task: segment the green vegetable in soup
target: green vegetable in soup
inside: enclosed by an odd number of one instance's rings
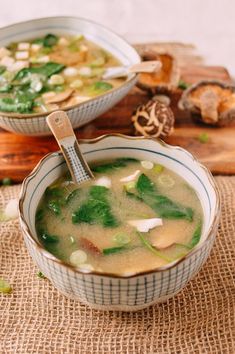
[[[127,249],[126,246],[121,246],[119,247],[115,247],[103,249],[103,251],[102,251],[104,255],[107,255],[119,253]]]
[[[49,62],[40,66],[34,67],[24,68],[17,73],[14,78],[14,81],[19,81],[26,77],[27,75],[32,74],[38,74],[43,75],[49,78],[49,77],[62,71],[65,67],[65,65],[53,62]]]
[[[110,83],[103,81],[98,81],[94,83],[87,88],[88,93],[92,95],[96,95],[101,94],[113,88],[113,87]]]
[[[76,197],[77,197],[80,191],[79,189],[76,189],[74,190],[68,194],[68,196],[66,198],[66,204],[68,204]]]
[[[12,85],[10,84],[3,84],[5,85],[0,86],[0,93],[9,93],[12,89]]]
[[[58,40],[58,37],[56,35],[52,34],[48,34],[44,37],[43,42],[43,46],[46,47],[52,47],[57,44]]]
[[[161,174],[159,173],[163,172],[164,168],[163,166],[159,164],[155,164],[153,168],[153,171],[157,174]]]
[[[129,236],[125,233],[116,233],[118,234],[114,235],[113,240],[118,244],[123,246],[124,245],[128,244],[131,240]]]
[[[2,65],[0,65],[0,75],[4,73],[6,71],[6,67]]]
[[[32,42],[33,44],[37,44],[41,45],[45,47],[50,47],[48,48],[52,47],[57,44],[59,38],[57,38],[59,37],[53,34],[47,34],[45,37],[41,38],[34,39]]]
[[[44,216],[44,210],[42,209],[38,209],[36,213],[35,218],[36,222],[42,221],[42,220]]]
[[[144,233],[138,232],[137,233],[137,234],[141,241],[144,246],[157,256],[166,261],[167,262],[171,262],[172,260],[167,257],[161,252],[151,245],[151,244],[143,234]]]
[[[104,66],[104,65],[106,61],[104,57],[102,56],[100,57],[99,57],[92,62],[91,62],[90,66],[93,68],[101,67]]]
[[[61,209],[59,203],[56,201],[50,201],[47,206],[48,206],[49,210],[50,210],[57,216],[59,216],[61,213]]]
[[[128,165],[128,163],[135,163],[140,161],[134,158],[118,158],[112,162],[103,164],[101,164],[97,166],[92,167],[92,171],[94,172],[101,173],[105,173],[110,171],[119,169]]]
[[[0,111],[7,112],[26,113],[32,113],[33,103],[32,101],[24,102],[15,102],[17,101],[12,98],[5,97],[1,98],[0,99]]]
[[[72,222],[75,224],[83,223],[81,222],[92,224],[100,224],[106,227],[114,227],[118,226],[118,222],[115,217],[112,213],[111,208],[107,199],[110,192],[109,192],[108,188],[101,186],[92,186],[89,190],[89,195],[87,201],[84,202],[77,211],[74,212],[72,216]]]
[[[45,192],[45,196],[48,198],[54,198],[58,199],[59,198],[63,198],[64,196],[64,190],[62,188],[53,186],[50,186],[49,188],[48,186]]]
[[[194,232],[191,240],[189,244],[187,245],[191,248],[195,247],[198,243],[200,241],[202,230],[202,221],[200,221],[197,226]]]
[[[45,232],[44,231],[41,235],[42,243],[43,241],[44,245],[49,244],[54,244],[59,242],[59,240],[58,236],[54,235],[50,235],[49,233]]]
[[[193,209],[184,206],[179,203],[174,202],[169,198],[163,195],[159,194],[155,185],[145,174],[141,174],[138,179],[136,186],[137,191],[140,198],[156,212],[159,217],[170,219],[184,219],[192,221],[193,217]]]

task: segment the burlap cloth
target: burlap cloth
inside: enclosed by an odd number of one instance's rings
[[[211,256],[197,276],[176,296],[166,303],[153,306],[137,313],[101,312],[90,309],[86,306],[72,300],[67,299],[56,291],[48,280],[38,278],[36,274],[38,270],[34,265],[26,250],[19,227],[18,221],[0,223],[0,276],[9,280],[13,287],[13,293],[9,295],[0,295],[0,354],[9,353],[25,354],[34,353],[70,353],[142,353],[235,353],[235,316],[234,312],[235,294],[234,278],[235,248],[235,177],[216,177],[221,192],[223,201],[222,217],[218,235]],[[19,186],[0,188],[0,208],[10,199],[18,196]]]

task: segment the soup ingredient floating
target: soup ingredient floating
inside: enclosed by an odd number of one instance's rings
[[[0,48],[0,111],[24,114],[39,113],[48,112],[56,109],[69,107],[78,104],[121,85],[126,78],[122,78],[113,80],[103,79],[103,75],[109,67],[120,67],[120,61],[97,45],[86,39],[83,35],[71,36],[70,35],[60,36],[53,34],[48,34],[42,37],[16,43],[11,43],[6,47]]]
[[[73,184],[68,176],[63,176],[52,185],[47,188],[38,208],[36,216],[36,228],[39,240],[46,249],[57,257],[84,272],[96,271],[102,273],[109,273],[122,275],[142,272],[166,265],[171,262],[184,256],[200,241],[203,223],[201,206],[197,196],[189,185],[179,176],[158,163],[152,161],[140,160],[133,157],[123,157],[114,160],[106,161],[91,165],[95,178],[79,185]]]

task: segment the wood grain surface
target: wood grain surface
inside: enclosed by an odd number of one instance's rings
[[[170,95],[172,108],[176,118],[176,125],[174,134],[166,140],[170,144],[182,146],[195,155],[202,162],[215,174],[235,174],[235,125],[224,128],[209,128],[202,125],[195,124],[187,113],[178,109],[178,101],[181,95],[182,91],[178,89]],[[31,171],[42,157],[47,153],[58,150],[57,143],[53,137],[28,137],[16,135],[0,129],[0,179],[7,177],[11,178],[16,182],[21,182],[26,175]],[[131,93],[112,109],[86,126],[76,130],[76,135],[79,139],[86,138],[93,138],[104,134],[113,133],[120,133],[130,135],[134,134],[130,117],[134,109],[140,104],[148,101],[148,94],[134,87]],[[219,67],[208,67],[199,65],[187,66],[182,68],[181,77],[186,82],[193,83],[202,79],[218,79],[229,82],[231,80],[229,74],[225,68]],[[198,137],[202,132],[206,132],[209,137],[209,141],[204,144],[199,141]]]

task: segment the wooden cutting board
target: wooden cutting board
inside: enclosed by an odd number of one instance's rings
[[[182,146],[191,152],[215,174],[235,174],[235,124],[227,128],[208,128],[202,125],[196,125],[187,113],[179,110],[177,104],[182,92],[178,88],[171,96],[171,108],[173,109],[176,119],[176,125],[174,134],[166,140],[170,144]],[[21,182],[26,175],[32,170],[40,159],[47,153],[58,150],[58,147],[53,137],[25,137],[7,132],[0,129],[0,179],[7,177],[11,178],[16,182]],[[113,133],[120,133],[130,135],[134,134],[130,117],[134,109],[140,104],[148,101],[149,97],[146,93],[134,87],[133,91],[111,110],[84,127],[75,131],[78,138],[93,138],[104,134]],[[182,67],[181,73],[181,77],[185,82],[192,83],[202,79],[217,79],[229,82],[231,81],[229,74],[225,68],[221,67],[213,67],[198,65],[188,65]],[[209,141],[203,144],[198,140],[198,136],[204,132],[208,133]]]

